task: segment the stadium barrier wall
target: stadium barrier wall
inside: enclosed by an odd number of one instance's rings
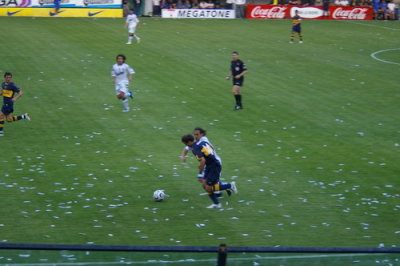
[[[247,5],[246,12],[246,18],[251,19],[289,19],[294,16],[296,9],[300,17],[304,19],[320,19],[343,20],[372,20],[373,16],[373,11],[372,7],[329,6],[329,12],[324,12],[323,7],[321,6],[304,6],[282,5]]]
[[[119,18],[123,17],[123,9],[105,9],[83,8],[62,8],[56,13],[54,8],[0,8],[0,16],[15,17],[91,17],[114,18]]]
[[[36,244],[0,243],[0,250],[30,250],[75,251],[95,251],[102,252],[106,251],[115,252],[180,252],[217,253],[217,266],[226,266],[227,257],[228,253],[322,253],[326,254],[333,253],[360,254],[374,253],[377,254],[387,254],[400,253],[400,248],[395,247],[391,248],[346,247],[243,247],[227,246],[226,244],[222,244],[218,247],[210,246],[138,246],[116,245],[84,245],[50,244]]]
[[[353,254],[378,253],[383,254],[396,253],[400,253],[400,248],[396,247],[388,248],[382,247],[378,248],[364,247],[261,247],[253,247],[227,246],[222,243],[219,247],[211,246],[140,246],[118,245],[94,245],[84,244],[80,245],[68,244],[35,244],[13,243],[0,243],[0,249],[23,250],[59,250],[82,251],[114,251],[125,252],[129,251],[136,252],[192,252],[215,253],[221,251],[221,247],[223,247],[223,252],[238,253],[348,253]]]

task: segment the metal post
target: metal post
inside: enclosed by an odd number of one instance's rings
[[[218,249],[218,259],[217,266],[226,266],[227,254],[227,248],[226,244],[220,244],[220,245]]]

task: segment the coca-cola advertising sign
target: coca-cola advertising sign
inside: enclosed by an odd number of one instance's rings
[[[352,7],[334,6],[330,6],[329,12],[329,16],[325,16],[323,11],[322,6],[304,6],[282,5],[247,5],[246,13],[246,17],[250,19],[289,19],[294,16],[295,11],[297,10],[300,17],[304,19],[322,19],[345,20],[372,20],[372,7]]]
[[[339,7],[334,6],[330,7],[330,13],[331,19],[338,20],[371,20],[372,18],[372,8],[370,7]]]
[[[284,6],[272,5],[257,5],[253,6],[249,5],[251,6],[247,6],[247,18],[260,19],[285,19],[286,17],[288,7]]]

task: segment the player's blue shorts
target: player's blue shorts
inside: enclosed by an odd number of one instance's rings
[[[14,112],[13,105],[13,103],[4,103],[2,107],[1,112],[5,115],[6,115],[10,114]]]
[[[217,184],[219,181],[222,168],[221,165],[217,164],[217,165],[211,167],[207,166],[205,170],[205,173],[204,177],[206,181],[206,184],[210,186]]]
[[[292,27],[292,32],[302,33],[301,32],[301,25],[299,24],[295,25]]]
[[[241,77],[238,79],[233,78],[233,85],[239,86],[241,87],[243,85],[244,79],[245,78]]]

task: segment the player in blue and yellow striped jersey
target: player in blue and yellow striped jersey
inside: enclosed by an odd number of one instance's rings
[[[3,97],[3,105],[0,114],[0,136],[4,136],[4,123],[6,119],[8,123],[16,121],[23,119],[30,120],[30,116],[26,113],[22,115],[17,116],[13,116],[14,108],[14,104],[23,94],[22,90],[18,87],[12,82],[12,73],[6,72],[4,75],[4,81],[1,85],[1,89],[2,89],[0,93]]]
[[[294,37],[295,33],[297,33],[299,37],[299,43],[303,43],[303,37],[301,31],[301,18],[298,14],[298,10],[295,10],[295,14],[292,18],[292,29],[290,39],[290,43],[293,43],[294,41]]]
[[[227,183],[220,183],[220,177],[222,168],[221,161],[219,157],[215,152],[213,147],[206,141],[199,141],[197,142],[192,134],[187,134],[182,137],[182,142],[186,145],[192,148],[192,151],[200,163],[199,168],[200,172],[204,171],[204,187],[213,203],[206,208],[221,208],[222,206],[219,202],[217,195],[214,193],[219,193],[219,191],[226,190],[230,189],[237,194],[237,190],[235,182]]]

